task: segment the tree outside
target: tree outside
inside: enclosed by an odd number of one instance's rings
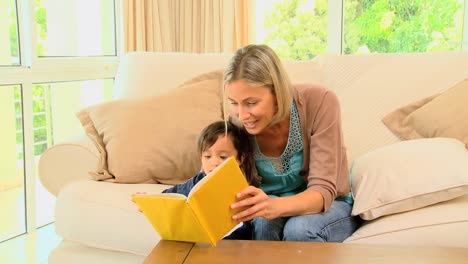
[[[345,0],[344,47],[343,53],[348,54],[363,52],[367,50],[372,53],[421,52],[457,50],[461,48],[463,16],[463,1],[457,0],[413,0],[409,1],[395,0]]]
[[[327,0],[318,0],[314,1],[308,0],[293,0],[289,1],[277,1],[273,2],[273,7],[270,13],[264,13],[264,28],[267,32],[264,42],[272,47],[278,54],[282,58],[291,59],[306,60],[311,59],[317,55],[326,52],[327,48]]]
[[[459,50],[461,46],[463,18],[463,0],[412,0],[408,1],[398,0],[344,0],[344,37],[342,54],[365,53],[396,53]],[[265,18],[264,29],[267,33],[263,42],[275,48],[281,58],[301,60],[309,59],[326,52],[327,36],[327,0],[291,0],[291,1],[275,1],[271,10],[263,14]]]
[[[50,111],[47,107],[46,101],[47,102],[49,94],[49,85],[34,84],[32,93],[33,97],[32,106],[34,114],[33,118],[34,136],[34,151],[35,155],[40,155],[48,146],[48,131],[51,131],[50,126],[51,119],[46,117]],[[37,52],[38,56],[44,56],[44,41],[46,37],[47,28],[45,8],[43,7],[42,0],[35,0],[34,5],[36,21],[36,30],[38,37]],[[23,141],[21,93],[21,86],[14,86],[14,104],[16,119],[16,129],[17,159],[19,160],[23,159]],[[10,55],[12,59],[12,65],[20,65],[20,60],[19,47],[16,9],[13,5],[9,10],[11,23],[9,27],[10,51]]]

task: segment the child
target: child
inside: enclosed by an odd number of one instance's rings
[[[258,187],[260,183],[260,178],[257,174],[254,165],[252,145],[248,135],[245,130],[234,125],[228,121],[217,121],[207,126],[201,133],[198,139],[197,150],[201,158],[202,170],[197,174],[184,183],[176,185],[163,191],[163,193],[179,193],[187,196],[194,185],[202,179],[224,161],[231,156],[235,156],[240,167],[246,177],[249,184]],[[242,226],[238,228],[223,239],[240,239],[249,240],[253,237],[250,222],[244,222]]]

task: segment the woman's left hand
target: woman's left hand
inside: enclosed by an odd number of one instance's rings
[[[257,217],[262,217],[268,220],[270,220],[278,217],[279,215],[275,207],[275,198],[271,198],[267,195],[260,189],[253,186],[249,186],[237,194],[236,197],[239,201],[231,205],[232,209],[243,207],[248,208],[233,216],[233,219],[242,222],[251,220]]]

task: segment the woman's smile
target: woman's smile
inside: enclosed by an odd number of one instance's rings
[[[239,80],[226,84],[226,90],[227,96],[230,103],[232,112],[243,124],[248,133],[252,135],[257,135],[263,132],[270,124],[275,112],[276,99],[270,88],[263,86],[255,86],[243,80]]]

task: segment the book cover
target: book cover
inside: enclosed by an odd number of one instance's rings
[[[231,209],[230,205],[236,201],[235,195],[241,190],[247,187],[248,184],[235,158],[230,157],[195,185],[187,197],[181,194],[168,193],[154,194],[139,194],[133,195],[133,199],[158,233],[162,239],[192,242],[210,243],[212,246],[216,246],[217,242],[221,239],[240,223],[232,219],[232,216],[243,209]]]

